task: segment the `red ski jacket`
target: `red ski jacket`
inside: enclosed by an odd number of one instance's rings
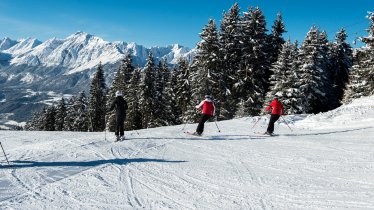
[[[213,101],[209,99],[205,99],[205,100],[200,103],[200,104],[196,106],[197,109],[202,107],[202,113],[207,115],[214,116],[215,114],[215,107]]]
[[[272,107],[272,112],[271,114],[279,115],[283,115],[284,113],[284,108],[282,104],[278,99],[274,99],[266,109],[266,111],[269,111]]]

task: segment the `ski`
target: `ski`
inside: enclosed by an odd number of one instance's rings
[[[194,136],[200,137],[202,136],[197,134],[194,132],[186,131],[183,133]]]
[[[270,134],[258,132],[255,132],[253,133],[259,136],[269,137],[274,136],[279,136],[279,134]]]
[[[120,138],[118,139],[117,139],[113,142],[121,142],[127,140],[124,138]]]

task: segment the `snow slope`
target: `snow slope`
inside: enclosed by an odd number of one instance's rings
[[[28,132],[0,131],[0,137],[10,160],[14,166],[0,168],[0,209],[192,209],[374,209],[374,96],[357,100],[350,104],[330,112],[316,115],[300,115],[283,117],[293,129],[292,133],[281,118],[275,129],[279,136],[265,137],[254,134],[253,131],[265,131],[267,120],[266,116],[218,122],[222,133],[218,133],[214,123],[208,123],[203,137],[189,136],[181,132],[182,126],[175,126],[140,130],[138,136],[135,131],[125,132],[128,140],[113,144],[113,133],[103,133],[45,132]],[[186,126],[187,131],[195,129],[196,124]],[[250,129],[258,119],[260,120],[254,129]]]

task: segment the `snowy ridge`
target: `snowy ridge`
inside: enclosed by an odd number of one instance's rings
[[[305,126],[314,127],[318,122],[318,127],[315,128],[323,129],[328,127],[341,126],[345,127],[350,126],[357,126],[374,125],[374,95],[369,97],[364,97],[357,99],[353,100],[352,103],[346,104],[334,110],[324,113],[313,115],[309,115],[303,120],[299,122],[296,122],[296,125],[301,126]]]
[[[42,42],[34,38],[26,38],[28,39],[23,39],[17,40],[17,43],[3,52],[11,54],[14,56],[22,56],[27,53],[31,52],[34,48],[42,43]]]
[[[267,124],[267,116],[244,118],[217,122],[222,132],[218,133],[214,123],[206,123],[203,137],[195,137],[181,133],[184,125],[139,130],[139,135],[133,131],[125,132],[127,140],[115,144],[113,133],[45,132],[30,132],[0,131],[1,140],[13,167],[8,167],[4,157],[0,155],[2,168],[0,170],[0,209],[245,209],[374,209],[374,179],[372,175],[374,170],[374,125],[366,121],[374,121],[374,96],[358,99],[331,112],[315,115],[284,116],[286,121],[291,122],[292,131],[280,120],[276,125],[275,131],[280,136],[266,137],[257,135],[253,132],[265,131]],[[336,122],[338,118],[353,122],[341,125]],[[197,124],[188,124],[185,130],[194,130]],[[253,129],[253,125],[259,118],[260,120]],[[361,116],[354,119],[351,116]]]
[[[5,37],[5,38],[1,40],[0,45],[0,50],[6,50],[12,47],[18,43],[18,42],[7,37]]]
[[[0,52],[11,54],[13,58],[11,59],[10,64],[15,65],[25,65],[38,67],[39,66],[52,67],[57,66],[67,68],[66,74],[71,74],[94,68],[100,61],[104,65],[117,63],[127,55],[125,54],[132,53],[140,66],[144,65],[151,49],[157,59],[166,58],[168,62],[174,64],[181,57],[190,58],[191,54],[189,49],[176,44],[165,47],[153,47],[149,49],[135,43],[115,42],[111,43],[100,38],[84,32],[77,32],[62,40],[54,38],[50,39],[42,43],[39,40],[30,38],[22,40],[14,41],[8,38],[4,38],[0,44]]]

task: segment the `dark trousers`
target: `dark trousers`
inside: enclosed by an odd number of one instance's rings
[[[274,124],[280,117],[280,115],[272,114],[271,115],[270,120],[268,125],[267,132],[269,133],[273,133],[274,129]]]
[[[116,120],[115,134],[116,136],[121,135],[119,136],[124,136],[124,122],[125,118],[123,117],[117,117]]]
[[[196,131],[198,134],[202,134],[204,130],[204,123],[208,120],[209,120],[211,116],[206,114],[202,114],[202,115],[197,128]]]

